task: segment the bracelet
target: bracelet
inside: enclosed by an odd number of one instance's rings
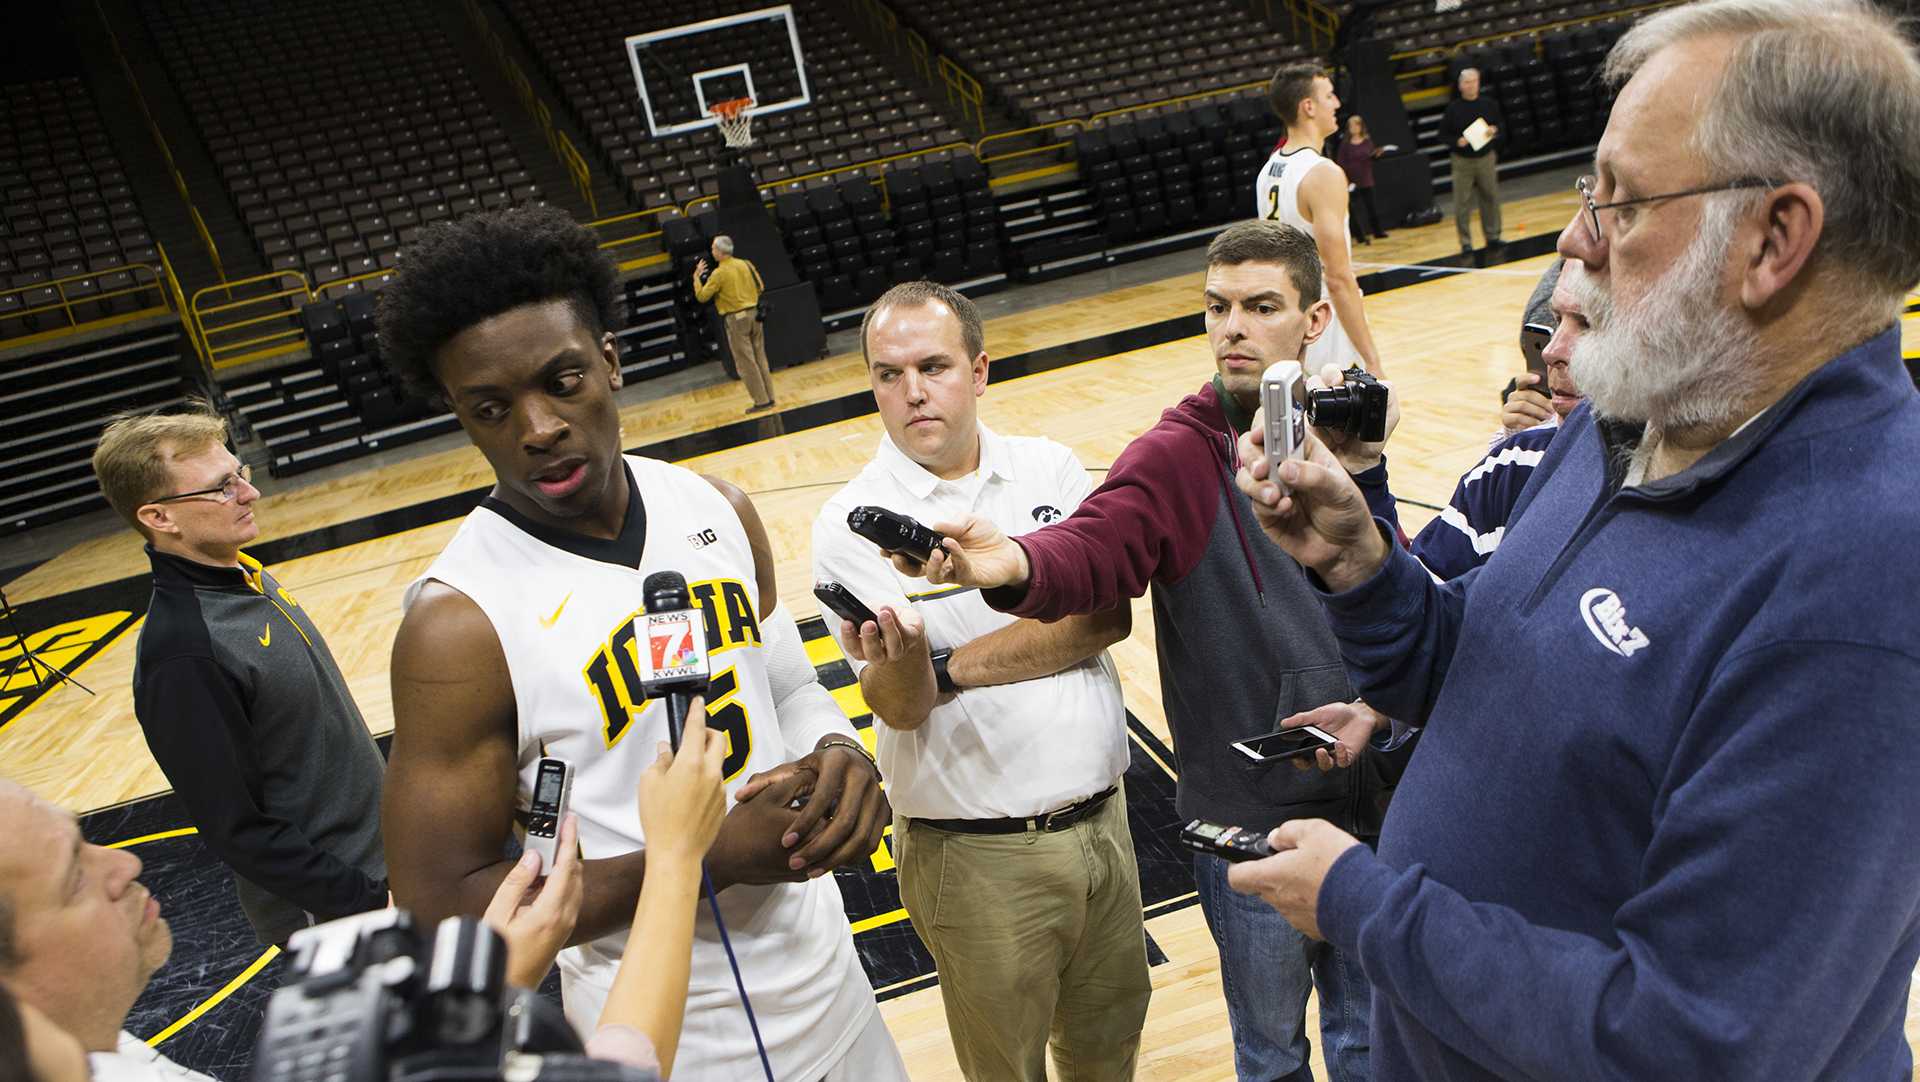
[[[879,770],[876,760],[865,748],[861,743],[842,737],[834,737],[826,740],[816,746],[816,751],[824,750],[833,747],[843,747],[852,750],[869,764],[878,776]]]

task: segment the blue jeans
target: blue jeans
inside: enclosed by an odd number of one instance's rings
[[[1331,1082],[1364,1082],[1368,1081],[1370,987],[1356,965],[1329,944],[1306,939],[1263,899],[1234,892],[1227,884],[1227,863],[1217,857],[1195,854],[1195,876],[1201,908],[1220,954],[1220,970],[1234,1042],[1236,1075],[1241,1082],[1311,1082],[1310,1043],[1304,1032],[1304,1014],[1310,985],[1319,988],[1323,1050]]]

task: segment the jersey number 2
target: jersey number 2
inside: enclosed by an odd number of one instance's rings
[[[1276,185],[1268,190],[1269,211],[1266,216],[1267,220],[1280,220],[1280,188]]]

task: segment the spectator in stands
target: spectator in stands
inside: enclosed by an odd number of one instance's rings
[[[867,503],[928,520],[964,507],[990,517],[1010,532],[1027,532],[1073,511],[1093,486],[1069,449],[1048,439],[997,435],[978,422],[977,402],[987,389],[988,361],[979,313],[970,300],[941,284],[909,281],[876,300],[863,323],[863,351],[885,430],[875,459],[823,506],[813,526],[814,581],[843,585],[878,617],[857,627],[827,609],[822,616],[846,651],[877,720],[877,754],[890,787],[901,899],[938,965],[949,1030],[962,1071],[969,1079],[1045,1082],[1049,1037],[1059,1078],[1131,1080],[1150,993],[1138,874],[1122,786],[1129,758],[1121,685],[1106,649],[1131,631],[1130,604],[1047,624],[994,612],[976,591],[955,595],[898,572],[877,549],[847,528],[848,512]]]
[[[1591,321],[1572,362],[1588,404],[1572,414],[1530,483],[1521,520],[1489,564],[1442,585],[1383,535],[1338,463],[1318,447],[1282,468],[1286,499],[1265,478],[1264,449],[1243,441],[1241,478],[1268,535],[1314,570],[1350,672],[1374,705],[1426,728],[1376,855],[1329,823],[1295,820],[1272,836],[1278,855],[1234,866],[1230,879],[1358,960],[1375,987],[1374,1063],[1381,1079],[1607,1078],[1896,1079],[1913,1070],[1904,1024],[1920,943],[1920,851],[1887,831],[1920,820],[1914,704],[1920,701],[1920,572],[1913,464],[1920,459],[1920,405],[1899,359],[1899,310],[1920,273],[1920,89],[1920,56],[1896,19],[1865,0],[1710,0],[1645,16],[1610,52],[1604,74],[1621,89],[1560,251],[1586,268],[1576,291]]]
[[[19,1000],[12,994],[4,980],[0,978],[0,1079],[28,1082],[88,1082],[90,1074],[85,1050],[73,1036],[56,1025],[34,1006]]]
[[[1361,707],[1350,714],[1368,725],[1350,724],[1342,759],[1353,764],[1325,776],[1277,766],[1252,771],[1229,743],[1274,730],[1277,720],[1324,704],[1354,700],[1333,641],[1300,565],[1246,533],[1252,508],[1229,481],[1231,442],[1255,414],[1262,372],[1274,361],[1298,358],[1331,317],[1321,293],[1316,242],[1296,227],[1255,219],[1224,230],[1209,247],[1205,303],[1215,376],[1124,449],[1105,482],[1059,523],[1010,539],[989,520],[973,514],[930,524],[948,535],[947,547],[921,569],[896,556],[896,568],[931,580],[981,587],[989,605],[1021,617],[1048,620],[1109,609],[1152,588],[1163,702],[1180,764],[1176,801],[1179,814],[1227,823],[1265,824],[1323,815],[1370,833],[1391,788],[1391,762],[1364,752],[1380,716]],[[1324,1055],[1335,1079],[1368,1078],[1366,1023],[1370,991],[1355,960],[1297,936],[1283,921],[1225,890],[1226,861],[1197,854],[1193,865],[1203,914],[1217,943],[1240,1080],[1311,1080],[1303,1015],[1310,987],[1318,986]],[[1380,444],[1341,443],[1342,466],[1375,477],[1385,477]]]
[[[1409,551],[1439,579],[1453,579],[1486,562],[1512,528],[1519,497],[1566,417],[1583,401],[1568,371],[1572,355],[1587,323],[1577,292],[1585,269],[1579,261],[1556,261],[1539,283],[1550,295],[1549,303],[1529,303],[1527,322],[1554,322],[1555,332],[1542,353],[1548,364],[1551,399],[1530,386],[1538,377],[1531,373],[1521,375],[1529,384],[1509,394],[1502,415],[1507,434],[1496,440],[1482,460],[1460,477],[1447,506],[1409,543]]]
[[[1372,239],[1387,239],[1388,233],[1381,227],[1379,214],[1374,199],[1373,163],[1385,150],[1373,143],[1364,117],[1356,113],[1348,117],[1346,137],[1336,153],[1337,160],[1347,178],[1350,196],[1358,196],[1359,203],[1350,207],[1351,216],[1350,231],[1352,238],[1362,245],[1370,244]]]
[[[261,943],[282,944],[299,927],[385,906],[388,897],[379,812],[384,761],[311,614],[241,546],[259,536],[250,471],[226,448],[226,423],[202,403],[185,412],[119,418],[103,430],[92,464],[107,501],[145,538],[153,576],[152,599],[137,643],[133,683],[135,712],[153,757],[185,805],[207,847],[233,870],[239,900]]]
[[[1286,126],[1286,136],[1256,178],[1256,215],[1266,220],[1282,222],[1313,237],[1323,271],[1323,296],[1332,306],[1334,319],[1317,339],[1311,339],[1303,360],[1310,372],[1331,364],[1343,369],[1359,363],[1376,376],[1385,374],[1366,320],[1363,297],[1352,265],[1348,224],[1348,187],[1344,172],[1319,151],[1336,129],[1339,102],[1328,74],[1315,62],[1291,62],[1280,67],[1269,82],[1269,105]]]
[[[710,275],[705,259],[698,260],[693,277],[696,299],[701,302],[713,301],[722,321],[736,369],[747,386],[753,403],[745,412],[751,414],[772,409],[775,404],[764,338],[764,324],[760,321],[758,307],[765,287],[757,268],[750,261],[735,256],[733,239],[723,233],[713,239],[710,250],[717,264]]]
[[[1471,217],[1475,205],[1480,209],[1482,232],[1489,247],[1501,245],[1502,223],[1497,176],[1499,132],[1505,123],[1496,101],[1481,95],[1481,75],[1477,68],[1462,68],[1457,77],[1457,94],[1443,112],[1440,128],[1443,137],[1451,139],[1450,158],[1455,225],[1462,254],[1473,251]]]
[[[89,1055],[93,1082],[212,1082],[204,1076],[176,1065],[122,1029],[128,1011],[172,950],[171,930],[158,902],[138,880],[143,864],[132,852],[86,844],[73,817],[12,782],[0,778],[0,981],[16,998],[43,1013],[52,1026],[74,1036]]]

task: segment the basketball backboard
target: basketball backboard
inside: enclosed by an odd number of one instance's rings
[[[745,97],[755,100],[748,113],[756,116],[806,106],[811,100],[798,30],[790,3],[631,35],[624,40],[649,130],[656,137],[716,126],[716,118],[707,111],[716,102]]]

